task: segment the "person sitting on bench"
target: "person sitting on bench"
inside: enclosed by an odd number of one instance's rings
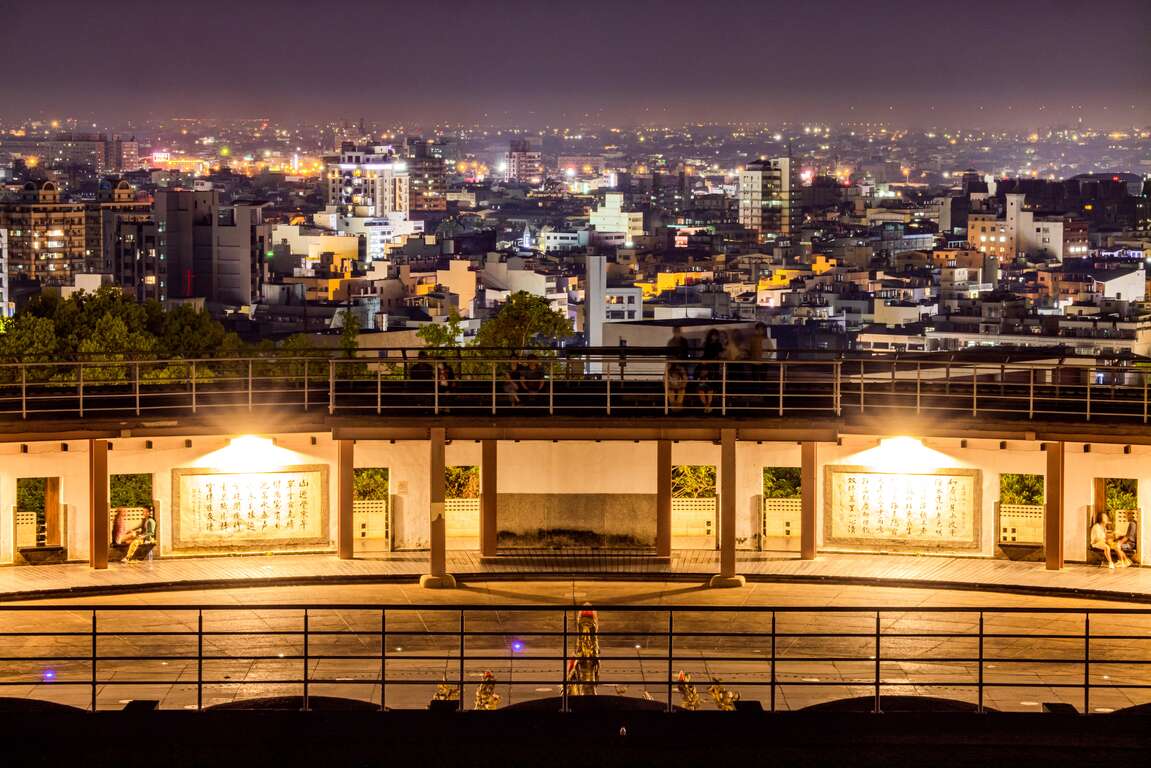
[[[1129,560],[1133,562],[1136,558],[1138,553],[1138,529],[1137,512],[1132,509],[1129,513],[1128,524],[1124,535],[1117,538],[1119,548]]]
[[[137,529],[137,535],[131,539],[126,555],[120,562],[124,563],[132,560],[141,545],[151,545],[146,556],[151,561],[155,542],[156,525],[152,510],[149,506],[145,511],[141,524]]]
[[[1090,548],[1099,551],[1103,556],[1110,569],[1129,566],[1130,562],[1127,557],[1113,537],[1107,533],[1107,528],[1109,521],[1107,513],[1101,512],[1090,530]]]

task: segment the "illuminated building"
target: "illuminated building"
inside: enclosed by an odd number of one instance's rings
[[[597,238],[601,239],[606,235],[622,236],[623,244],[629,246],[645,235],[643,211],[624,211],[624,194],[616,192],[605,193],[604,202],[590,213],[589,224],[596,234]]]
[[[10,302],[9,289],[8,264],[8,249],[7,230],[0,228],[0,317],[9,317],[13,314],[14,308]]]
[[[339,155],[326,158],[327,204],[342,215],[362,217],[383,217],[396,213],[408,215],[410,201],[408,163],[397,159],[390,146],[357,147],[345,142]]]
[[[422,139],[417,139],[409,142],[408,166],[410,211],[445,211],[447,207],[447,181],[445,161],[434,142]]]
[[[85,236],[86,240],[86,272],[110,272],[109,254],[109,237],[113,237],[108,230],[115,228],[116,217],[122,214],[131,214],[137,216],[145,216],[150,213],[151,205],[149,200],[138,200],[135,188],[125,180],[104,179],[100,183],[95,201],[85,202],[86,216]]]
[[[752,161],[739,174],[738,207],[738,220],[741,225],[757,234],[761,242],[784,238],[797,233],[799,221],[797,207],[798,183],[791,157]]]
[[[982,252],[1009,259],[1020,253],[1035,257],[1043,257],[1061,261],[1067,258],[1085,257],[1089,251],[1087,222],[1076,217],[1063,214],[1043,214],[1024,208],[1025,194],[1011,193],[1005,196],[1005,210],[1002,216],[995,213],[973,211],[968,216],[968,243]]]
[[[36,183],[28,182],[13,201],[0,202],[0,228],[8,229],[10,275],[42,280],[44,285],[67,285],[73,274],[85,271],[86,262],[90,257],[86,250],[86,212],[84,204],[63,201],[57,184],[50,182]]]
[[[541,152],[532,148],[531,143],[526,139],[511,139],[509,146],[509,150],[506,156],[505,180],[524,184],[537,185],[543,183],[545,172]]]

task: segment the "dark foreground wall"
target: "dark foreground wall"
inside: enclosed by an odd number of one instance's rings
[[[673,713],[572,713],[480,712],[435,714],[426,712],[179,712],[7,713],[0,720],[0,764],[16,766],[212,766],[519,766],[631,766],[654,765],[712,766],[795,765],[885,766],[1111,766],[1145,765],[1151,748],[1151,718],[1117,715],[1009,714],[969,714]]]

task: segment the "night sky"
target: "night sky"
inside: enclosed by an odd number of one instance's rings
[[[1080,116],[1093,125],[1126,126],[1151,122],[1151,0],[874,0],[692,0],[485,0],[337,0],[330,2],[219,0],[0,0],[4,68],[0,80],[0,115],[116,119],[179,116],[367,119],[429,124],[438,120],[530,125],[762,120],[886,120],[906,126],[954,125],[1021,127],[1057,124]]]

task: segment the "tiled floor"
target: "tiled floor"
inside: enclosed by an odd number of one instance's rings
[[[414,579],[429,569],[427,552],[398,552],[366,559],[340,560],[329,554],[186,558],[159,558],[149,563],[113,564],[106,570],[93,570],[84,564],[0,567],[0,600],[32,597],[43,591],[89,593],[105,588],[119,592],[142,584],[205,588],[251,584],[315,583],[369,581],[375,578]],[[1046,571],[1042,563],[953,557],[852,554],[821,554],[815,561],[803,561],[788,553],[742,552],[738,559],[738,571],[746,576],[792,580],[918,586],[966,586],[1073,594],[1077,591],[1129,601],[1151,600],[1151,568],[1108,569],[1072,563],[1060,572]],[[638,575],[702,579],[718,570],[718,555],[715,551],[689,550],[675,552],[669,564],[647,558],[622,556],[589,559],[534,557],[481,562],[477,552],[449,551],[448,571],[465,577],[576,574],[600,577],[632,578]]]

